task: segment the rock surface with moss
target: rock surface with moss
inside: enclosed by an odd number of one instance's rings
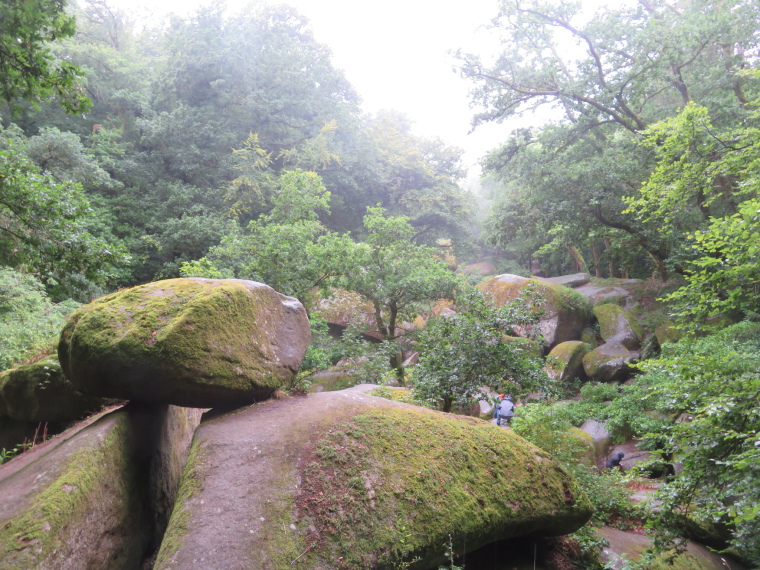
[[[537,330],[543,337],[547,350],[562,342],[579,338],[583,330],[592,320],[591,304],[581,295],[570,288],[555,284],[546,283],[536,279],[529,279],[514,275],[504,274],[477,285],[478,289],[487,294],[499,307],[519,297],[537,295],[543,299],[544,313],[535,327],[516,327],[515,332],[521,336],[528,336],[532,330]]]
[[[458,417],[368,395],[358,388],[283,400],[272,400],[202,422],[195,435],[191,456],[186,464],[178,500],[156,563],[155,569],[203,567],[275,569],[342,569],[393,568],[419,557],[409,568],[428,568],[444,561],[442,546],[450,534],[457,545],[465,543],[468,551],[503,538],[534,534],[556,535],[574,531],[589,519],[592,507],[581,489],[553,458],[513,433],[477,419]]]
[[[20,366],[0,373],[0,416],[6,416],[16,420],[28,422],[47,422],[79,419],[113,401],[102,398],[84,395],[76,390],[69,380],[64,376],[57,358],[49,357],[32,364]]]
[[[593,312],[599,322],[600,334],[604,341],[608,343],[620,343],[630,350],[637,350],[641,345],[644,334],[643,330],[635,316],[631,313],[622,309],[619,305],[609,303],[595,306]]]
[[[583,358],[583,364],[585,372],[589,379],[595,382],[607,382],[623,380],[630,374],[630,364],[638,357],[637,353],[629,351],[625,346],[619,343],[607,343],[587,353]]]
[[[552,349],[547,357],[545,369],[550,378],[561,381],[570,380],[576,377],[583,379],[586,377],[583,367],[583,358],[592,348],[590,345],[581,341],[566,341],[559,344]]]
[[[292,379],[300,366],[310,339],[310,330],[305,310],[298,300],[280,294],[264,284],[250,281],[191,278],[161,281],[132,288],[100,298],[74,312],[62,332],[58,350],[62,369],[77,389],[85,393],[118,398],[193,407],[236,407],[267,398]]]
[[[150,539],[144,488],[141,484],[134,452],[136,439],[128,414],[122,411],[110,414],[79,430],[73,430],[34,448],[0,467],[0,555],[2,568],[54,568],[58,570],[78,570],[84,568],[138,568]]]

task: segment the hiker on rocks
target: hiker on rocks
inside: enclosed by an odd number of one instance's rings
[[[511,419],[514,415],[514,410],[515,406],[511,399],[511,398],[508,394],[501,402],[498,407],[498,412],[497,425],[501,425],[501,422],[505,420],[507,427],[510,423]]]
[[[606,462],[606,468],[609,469],[618,468],[622,469],[621,462],[624,456],[624,452],[618,452]]]
[[[504,399],[504,394],[499,394],[498,396],[498,400],[495,405],[494,408],[493,415],[493,419],[497,419],[498,421],[498,416],[501,403]]]

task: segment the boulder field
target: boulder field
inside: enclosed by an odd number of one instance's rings
[[[525,302],[530,302],[535,308],[544,310],[537,325],[526,327],[516,327],[515,332],[520,336],[528,336],[533,332],[539,332],[548,351],[561,342],[579,339],[584,328],[590,323],[593,316],[591,305],[584,296],[565,286],[536,279],[528,279],[516,275],[504,274],[495,277],[478,285],[478,289],[484,293],[496,304],[500,306],[520,298]],[[543,300],[543,304],[532,304],[536,294]]]
[[[310,331],[305,309],[296,299],[281,295],[266,285],[252,281],[191,278],[160,281],[128,289],[98,299],[76,310],[62,331],[58,354],[62,369],[75,388],[86,394],[190,407],[219,407],[234,408],[268,398],[290,380],[298,370],[310,340]]]

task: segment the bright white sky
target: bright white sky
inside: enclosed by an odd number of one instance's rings
[[[477,174],[477,161],[489,150],[507,138],[510,128],[505,125],[483,125],[469,135],[472,113],[469,107],[468,84],[453,71],[454,61],[449,52],[458,49],[487,55],[496,51],[498,45],[485,26],[498,11],[498,0],[385,0],[378,2],[355,0],[281,0],[293,6],[310,20],[315,38],[332,49],[334,66],[342,70],[363,99],[363,110],[373,113],[381,109],[394,109],[405,114],[413,121],[416,134],[424,136],[438,136],[449,144],[466,149],[465,161],[472,174]],[[212,0],[111,0],[112,4],[126,9],[129,14],[142,13],[144,7],[158,17],[170,11],[184,16]],[[231,12],[237,12],[247,4],[247,0],[227,0]],[[590,7],[598,5],[605,0],[583,0]]]

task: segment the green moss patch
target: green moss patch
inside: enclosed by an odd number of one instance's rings
[[[68,557],[81,556],[82,567],[99,564],[91,559],[110,559],[114,567],[127,567],[138,564],[148,537],[139,530],[143,526],[140,520],[143,493],[136,486],[135,464],[131,451],[131,432],[126,414],[119,413],[100,420],[76,436],[76,438],[91,438],[79,450],[66,456],[63,465],[56,465],[54,479],[40,488],[16,513],[0,525],[0,558],[7,567],[28,568],[55,568]],[[104,548],[102,552],[77,552],[76,548],[87,548],[108,534],[110,550]],[[56,448],[58,459],[63,455],[63,446]],[[51,457],[43,456],[38,461],[54,461]],[[106,434],[101,442],[102,433]]]
[[[195,439],[192,444],[184,467],[180,486],[177,493],[169,525],[162,540],[160,550],[155,563],[156,568],[164,567],[181,546],[184,537],[187,532],[190,519],[190,513],[186,502],[196,495],[201,486],[202,478],[201,471],[204,464],[204,456],[202,447]]]
[[[455,544],[467,543],[469,550],[496,540],[541,530],[559,534],[577,529],[590,517],[590,504],[578,486],[546,453],[513,434],[482,421],[408,409],[375,409],[335,424],[301,457],[302,482],[296,501],[299,525],[309,527],[304,554],[293,567],[308,568],[323,567],[344,568],[393,567],[397,562],[419,558],[410,568],[425,568],[443,560],[441,546],[451,533]]]

